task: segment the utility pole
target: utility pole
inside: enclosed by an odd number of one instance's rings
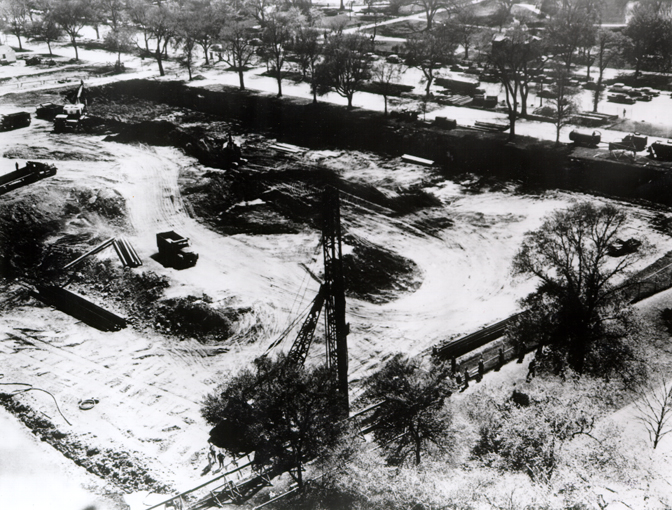
[[[345,296],[342,257],[339,191],[332,187],[327,187],[324,192],[324,205],[323,242],[325,286],[325,327],[327,368],[335,372],[337,379],[337,388],[340,395],[344,414],[348,417],[349,411],[348,380],[348,361],[347,338],[349,328],[345,320]]]

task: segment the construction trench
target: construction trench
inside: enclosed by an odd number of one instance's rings
[[[71,425],[35,392],[3,397],[3,403],[46,441],[80,465],[127,492],[147,490],[169,495],[200,484],[209,429],[199,416],[200,400],[220,381],[264,352],[311,303],[324,277],[320,250],[322,190],[329,185],[340,189],[343,252],[351,398],[356,398],[358,383],[398,351],[421,356],[448,344],[488,325],[492,327],[465,351],[445,354],[473,374],[477,363],[468,354],[492,341],[484,356],[490,369],[499,363],[499,349],[514,358],[511,347],[501,342],[502,321],[520,311],[515,301],[531,290],[529,283],[512,281],[509,264],[525,232],[538,226],[544,215],[577,199],[614,200],[555,187],[590,189],[591,181],[603,183],[562,152],[547,153],[537,144],[523,149],[506,145],[499,134],[468,134],[380,120],[367,113],[322,106],[318,117],[301,101],[186,88],[182,85],[144,82],[105,87],[91,91],[89,132],[54,133],[50,121],[35,118],[30,127],[2,133],[3,158],[7,163],[36,161],[56,166],[58,173],[11,190],[0,197],[0,259],[3,324],[0,355],[5,382],[20,382],[51,391]],[[648,237],[656,249],[643,261],[642,269],[672,250],[669,212],[663,206],[619,202],[628,210],[632,237]],[[666,176],[654,169],[619,166],[615,188],[593,191],[653,200],[665,194]],[[156,234],[172,231],[189,238],[199,260],[192,266],[179,270],[161,260]],[[25,108],[60,100],[54,93],[34,93],[4,97],[2,107]],[[324,360],[323,327],[319,322],[307,364]],[[87,301],[75,311],[57,311],[66,291]],[[223,150],[231,134],[245,161],[233,166]],[[435,166],[418,165],[401,160],[404,153],[438,162]],[[116,240],[67,269],[68,264],[111,239]],[[292,334],[273,351],[290,349]],[[89,409],[79,407],[82,400],[98,401]],[[310,120],[320,117],[321,130]]]

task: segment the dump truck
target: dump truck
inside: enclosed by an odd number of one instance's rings
[[[39,105],[36,109],[36,117],[42,119],[53,121],[56,116],[63,113],[64,106],[59,104],[53,103],[44,103]]]
[[[28,161],[25,167],[19,168],[16,163],[16,170],[7,174],[0,176],[0,195],[4,194],[14,189],[37,181],[44,178],[55,175],[57,172],[56,166],[44,163]]]
[[[198,259],[199,255],[188,247],[190,247],[189,239],[173,231],[156,233],[157,243],[159,251],[159,255],[165,265],[173,267],[177,269],[181,269],[194,266]]]
[[[31,123],[31,118],[30,113],[26,112],[17,112],[15,113],[7,114],[0,116],[0,131],[7,131],[29,126]]]

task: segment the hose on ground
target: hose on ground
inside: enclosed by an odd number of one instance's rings
[[[68,425],[73,426],[70,422],[63,414],[54,395],[48,391],[40,388],[34,387],[29,383],[0,383],[0,385],[17,386],[27,386],[27,388],[21,388],[15,389],[8,394],[12,396],[22,393],[33,390],[37,391],[41,391],[51,396],[60,415],[65,420]],[[4,378],[4,374],[0,374],[0,379]]]

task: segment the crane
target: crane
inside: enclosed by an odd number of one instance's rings
[[[347,337],[349,329],[345,319],[345,294],[342,258],[342,241],[340,219],[340,201],[338,189],[328,186],[323,193],[323,214],[322,239],[324,262],[324,280],[309,312],[301,327],[295,340],[287,355],[289,362],[303,364],[307,356],[322,309],[324,308],[326,356],[326,367],[332,370],[337,380],[337,388],[345,416],[349,413],[348,380],[348,360]]]

